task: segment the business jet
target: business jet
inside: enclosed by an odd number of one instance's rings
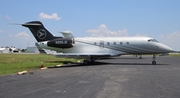
[[[91,37],[77,38],[73,36],[72,32],[68,31],[62,32],[63,37],[58,37],[53,35],[43,26],[42,22],[38,21],[33,21],[22,24],[21,25],[30,29],[35,38],[38,42],[37,43],[41,48],[46,49],[57,51],[59,52],[54,54],[52,54],[56,57],[77,58],[82,58],[84,59],[83,63],[86,64],[93,63],[95,60],[106,57],[112,57],[129,54],[139,55],[146,54],[153,54],[152,60],[152,64],[156,66],[156,54],[166,54],[173,51],[173,49],[163,44],[152,38],[148,37],[100,37],[102,38]]]

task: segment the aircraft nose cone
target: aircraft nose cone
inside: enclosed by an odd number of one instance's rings
[[[167,51],[171,52],[175,51],[171,48],[169,47],[168,46]]]
[[[161,50],[163,50],[165,52],[171,52],[175,51],[171,48],[167,46],[162,44],[161,46]]]

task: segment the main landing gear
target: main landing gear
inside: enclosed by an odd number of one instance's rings
[[[153,58],[152,65],[156,65],[156,60],[155,62],[156,56],[157,55],[153,54]]]
[[[87,65],[89,63],[86,59],[85,61],[84,59],[83,64]]]
[[[142,55],[140,55],[139,59],[142,59]]]
[[[83,62],[83,64],[88,65],[86,64],[94,63],[95,59],[92,57],[88,58],[86,58]]]

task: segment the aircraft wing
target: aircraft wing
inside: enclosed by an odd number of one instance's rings
[[[57,53],[53,54],[55,57],[59,57],[72,58],[79,58],[92,57],[108,57],[112,56],[108,53]]]

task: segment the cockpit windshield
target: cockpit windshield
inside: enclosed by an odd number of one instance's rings
[[[159,42],[155,39],[149,39],[148,42]]]

